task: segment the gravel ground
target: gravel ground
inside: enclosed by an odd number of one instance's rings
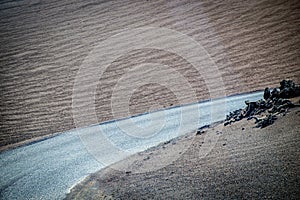
[[[130,158],[110,167],[93,174],[80,184],[73,188],[67,199],[187,199],[298,199],[300,194],[300,153],[299,149],[300,135],[300,108],[293,108],[286,116],[282,116],[273,124],[263,129],[255,128],[254,121],[242,120],[226,127],[220,124],[208,129],[201,135],[192,135],[167,144],[162,144],[157,147],[135,155]],[[149,169],[153,164],[162,162],[160,155],[164,154],[164,159],[168,159],[168,155],[173,155],[174,149],[187,148],[184,146],[192,140],[192,145],[174,162],[157,170],[139,173],[144,169]],[[201,153],[210,145],[205,139],[208,135],[219,134],[218,140],[209,154],[203,157]]]

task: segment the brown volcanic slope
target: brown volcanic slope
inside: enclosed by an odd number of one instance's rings
[[[75,127],[72,115],[72,94],[74,81],[80,67],[86,57],[97,44],[122,30],[147,26],[168,28],[179,32],[191,37],[205,48],[220,70],[225,87],[227,95],[262,89],[267,86],[274,86],[280,79],[287,78],[300,82],[300,33],[300,5],[298,0],[285,1],[277,0],[261,1],[184,1],[178,0],[170,2],[165,0],[155,1],[137,1],[133,0],[107,1],[81,1],[77,0],[47,1],[4,1],[0,2],[0,84],[1,90],[0,109],[0,146],[18,142],[35,137],[71,129]],[[168,65],[184,76],[194,90],[198,100],[210,98],[204,80],[211,77],[201,77],[201,72],[180,56],[164,50],[146,49],[141,49],[128,52],[114,61],[99,80],[91,84],[97,85],[96,102],[96,107],[98,122],[129,114],[120,111],[113,116],[111,110],[111,99],[113,89],[121,77],[127,74],[128,70],[142,63],[154,62]],[[127,106],[119,103],[118,107],[129,107],[130,115],[144,112],[150,110],[193,101],[189,96],[183,96],[183,101],[178,101],[175,94],[170,89],[159,84],[151,83],[136,87]],[[137,72],[130,75],[133,85],[138,84],[151,70],[151,76],[162,74],[160,70],[155,71],[150,69],[139,68]],[[181,84],[174,79],[169,82],[179,90],[184,90]],[[121,96],[130,92],[124,88],[116,91]],[[83,103],[86,97],[81,96]]]
[[[299,149],[300,135],[300,107],[288,111],[290,112],[285,116],[280,116],[275,123],[263,129],[255,128],[254,120],[249,121],[245,119],[225,127],[221,124],[209,129],[203,134],[183,137],[167,144],[163,144],[132,156],[124,160],[103,169],[91,175],[71,189],[66,199],[150,199],[299,199],[300,175],[300,153]],[[216,137],[215,143],[209,139]],[[210,152],[205,149],[212,147]]]

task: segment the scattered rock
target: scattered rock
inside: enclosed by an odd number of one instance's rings
[[[197,130],[196,135],[201,135],[206,132],[202,130]]]
[[[143,159],[145,161],[150,159],[150,156],[148,156]]]
[[[207,129],[211,126],[209,125],[205,125],[199,128],[198,129],[196,133],[196,135],[203,135],[201,134],[205,133],[205,129]]]
[[[279,96],[280,90],[278,88],[274,88],[271,93],[271,95],[270,99],[278,98]]]
[[[272,90],[267,87],[264,91],[263,99],[253,102],[247,101],[245,102],[246,106],[244,109],[239,109],[229,113],[226,117],[224,124],[224,126],[229,125],[234,122],[239,121],[244,118],[247,118],[248,120],[255,119],[255,123],[257,123],[257,127],[263,128],[274,123],[277,118],[276,115],[281,113],[286,114],[289,108],[296,106],[291,101],[285,98],[290,98],[300,96],[300,86],[295,84],[292,80],[284,80],[280,82],[280,87]],[[258,118],[257,116],[263,113],[268,113],[262,118]]]
[[[233,121],[226,121],[224,124],[224,126],[230,125]]]
[[[269,87],[265,88],[264,93],[264,99],[266,100],[270,98],[271,94],[271,92],[269,88],[267,88]]]
[[[274,115],[268,115],[267,117],[263,119],[258,122],[257,121],[257,126],[255,127],[260,128],[258,127],[263,128],[274,123],[274,121],[278,118]]]
[[[165,142],[164,141],[164,145],[168,144],[172,141],[170,140]]]
[[[282,80],[280,83],[280,88],[279,86],[280,92],[279,97],[284,98],[291,98],[296,97],[300,95],[300,85],[296,85],[292,80]]]

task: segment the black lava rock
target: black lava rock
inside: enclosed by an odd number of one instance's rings
[[[265,88],[264,92],[264,96],[263,96],[265,100],[268,100],[271,96],[271,92],[269,88],[267,88],[269,87]]]
[[[248,120],[255,119],[256,127],[263,128],[274,123],[277,118],[276,115],[283,112],[284,116],[290,107],[291,108],[295,106],[291,101],[285,98],[290,98],[300,96],[300,86],[295,84],[292,80],[284,80],[280,82],[280,88],[275,88],[271,91],[269,88],[265,88],[263,97],[265,98],[255,102],[245,101],[246,107],[243,109],[239,109],[229,113],[226,117],[224,124],[224,126],[229,125],[234,122],[239,121],[244,118],[247,118]],[[265,117],[261,119],[256,116],[266,111],[270,114]]]

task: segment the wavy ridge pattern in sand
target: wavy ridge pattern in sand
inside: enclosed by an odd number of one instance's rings
[[[169,2],[164,0],[156,1],[82,1],[78,0],[68,1],[28,1],[2,1],[0,5],[0,85],[1,89],[0,110],[0,146],[6,145],[39,136],[54,133],[71,129],[75,127],[72,116],[72,91],[75,78],[79,68],[84,59],[98,42],[103,40],[123,29],[148,26],[169,28],[178,31],[191,37],[205,47],[221,71],[227,95],[260,89],[277,84],[279,79],[290,78],[300,82],[299,52],[300,42],[299,28],[300,24],[300,6],[298,0],[284,1],[234,1],[175,1]],[[96,106],[98,121],[112,119],[110,100],[112,89],[116,81],[124,74],[126,69],[144,62],[161,62],[172,67],[181,73],[185,73],[187,79],[195,90],[198,100],[207,99],[209,96],[202,77],[183,59],[168,52],[147,49],[130,52],[112,63],[97,85]],[[178,104],[176,97],[167,88],[154,84],[150,84],[137,89],[130,101],[130,110],[131,114],[141,113],[146,111]],[[192,100],[186,99],[186,104]]]

